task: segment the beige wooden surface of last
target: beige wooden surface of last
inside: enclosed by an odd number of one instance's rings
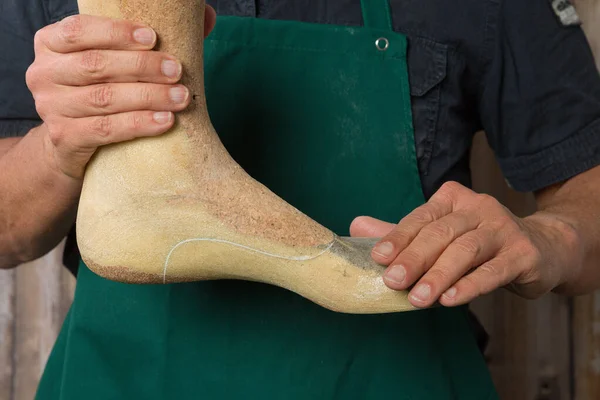
[[[494,379],[503,400],[600,400],[600,293],[573,299],[549,295],[537,301],[527,301],[501,291],[475,301],[473,307],[491,335],[487,356]],[[74,282],[68,271],[60,266],[60,248],[44,258],[12,271],[0,271],[0,400],[31,400],[46,359],[72,298]],[[474,180],[479,190],[493,194],[518,214],[522,215],[531,212],[534,207],[532,196],[515,193],[506,187],[483,136],[478,135],[472,159],[477,166]],[[591,38],[592,47],[600,54],[600,0],[577,0],[576,4],[586,22],[584,26]]]

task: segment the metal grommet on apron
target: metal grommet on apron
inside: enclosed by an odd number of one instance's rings
[[[389,40],[385,38],[381,37],[382,38],[378,38],[375,42],[375,46],[376,46],[378,50],[382,51],[386,51],[389,47]]]
[[[335,399],[495,399],[493,385],[463,308],[446,308],[382,315],[351,315],[331,312],[285,289],[253,282],[223,281],[147,286],[122,284],[101,279],[81,263],[75,299],[41,382],[37,399],[129,400],[250,399],[324,400]],[[346,235],[352,219],[361,214],[389,221],[397,221],[424,202],[415,151],[407,62],[407,38],[392,29],[387,0],[362,0],[364,27],[348,27],[236,17],[220,17],[205,45],[207,103],[213,124],[229,152],[250,174],[294,206],[337,233]]]

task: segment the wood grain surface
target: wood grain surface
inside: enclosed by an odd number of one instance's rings
[[[15,317],[15,307],[14,284],[15,271],[0,271],[0,399],[4,400],[8,400],[12,398],[13,388],[13,379],[14,371],[13,364]]]
[[[42,258],[11,271],[0,271],[0,400],[33,400],[42,371],[72,300],[74,291],[75,281],[69,271],[61,265],[62,254],[64,243],[56,249]]]

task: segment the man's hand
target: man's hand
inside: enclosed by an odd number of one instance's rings
[[[424,205],[415,210],[395,225],[367,217],[359,217],[351,225],[351,236],[383,237],[373,250],[372,257],[380,264],[389,266],[384,275],[384,281],[391,288],[397,290],[411,289],[409,299],[417,307],[428,307],[438,301],[445,306],[455,306],[464,304],[481,295],[489,293],[500,287],[506,287],[525,298],[536,298],[558,287],[578,272],[566,267],[581,265],[583,254],[579,238],[571,225],[550,213],[539,213],[524,219],[519,219],[492,197],[476,193],[456,183],[447,183]]]
[[[150,50],[156,45],[157,36],[151,28],[134,22],[82,15],[76,15],[42,29],[35,35],[35,61],[26,73],[27,84],[35,99],[37,111],[44,121],[46,153],[51,166],[68,176],[78,179],[82,178],[86,165],[98,147],[108,144],[165,133],[173,124],[173,112],[182,111],[189,103],[189,91],[183,86],[177,84],[182,74],[182,67],[179,61],[168,54]],[[205,29],[206,35],[215,24],[215,11],[207,6]]]

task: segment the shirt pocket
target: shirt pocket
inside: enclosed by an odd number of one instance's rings
[[[447,76],[448,46],[431,40],[419,37],[408,37],[408,67],[411,95],[415,143],[419,169],[422,174],[427,174],[438,129],[442,89],[442,84]]]

